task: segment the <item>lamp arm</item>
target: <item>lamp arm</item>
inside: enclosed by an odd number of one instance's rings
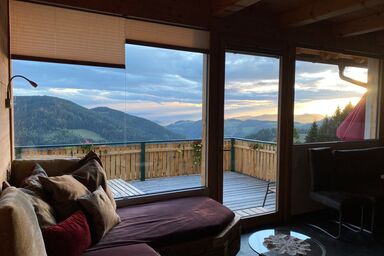
[[[15,75],[10,78],[10,79],[7,86],[7,99],[6,97],[5,102],[6,108],[10,108],[11,106],[11,94],[10,96],[12,80],[15,78],[22,78],[29,82],[33,87],[37,87],[38,85],[36,83],[29,79],[24,76],[20,75]]]

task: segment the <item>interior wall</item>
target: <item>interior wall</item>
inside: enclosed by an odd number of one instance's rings
[[[0,182],[6,179],[7,170],[9,167],[11,159],[11,144],[10,121],[10,113],[9,109],[5,108],[6,88],[9,78],[9,40],[8,9],[8,0],[0,0]]]

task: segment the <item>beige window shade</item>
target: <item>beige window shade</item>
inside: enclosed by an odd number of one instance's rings
[[[124,19],[122,18],[92,13],[55,7],[16,1],[11,1],[11,54],[15,57],[37,59],[41,58],[47,60],[51,59],[59,62],[80,63],[124,67],[125,61],[125,50]]]
[[[168,25],[135,20],[129,19],[125,19],[125,33],[126,39],[131,40],[151,43],[182,47],[206,50],[210,49],[209,48],[209,32],[207,31],[186,28]]]

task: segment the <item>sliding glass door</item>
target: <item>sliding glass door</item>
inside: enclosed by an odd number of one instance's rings
[[[224,118],[224,186],[223,203],[243,218],[269,214],[277,212],[278,174],[277,176],[278,132],[279,69],[280,61],[278,57],[226,51],[225,60],[225,95]]]

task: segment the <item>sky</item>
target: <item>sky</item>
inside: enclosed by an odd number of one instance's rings
[[[40,85],[34,89],[21,79],[15,79],[13,83],[15,96],[45,95],[63,98],[74,102],[87,108],[105,106],[154,121],[164,125],[183,120],[200,120],[202,116],[202,107],[205,54],[200,53],[133,45],[126,44],[126,68],[122,69],[16,60],[12,61],[13,75],[22,74]],[[232,53],[228,52],[226,56],[225,93],[225,118],[247,118],[264,115],[277,115],[278,84],[279,74],[279,58]],[[295,115],[310,114],[332,115],[337,106],[343,107],[349,102],[356,104],[364,93],[365,89],[341,80],[338,76],[338,66],[298,61],[296,66]],[[348,68],[347,74],[363,81],[367,80],[367,73],[366,69]]]

